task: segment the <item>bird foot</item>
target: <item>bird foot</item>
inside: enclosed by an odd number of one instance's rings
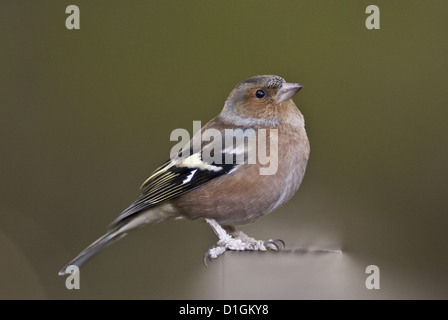
[[[263,251],[272,250],[277,251],[285,248],[285,241],[279,239],[273,240],[271,239],[267,241],[257,240],[248,236],[241,231],[235,230],[229,234],[214,220],[208,218],[207,221],[220,239],[215,246],[209,249],[204,256],[204,263],[207,267],[207,262],[217,258],[227,251]]]

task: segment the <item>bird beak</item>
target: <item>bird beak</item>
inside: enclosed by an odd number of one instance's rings
[[[297,83],[283,83],[281,88],[279,89],[277,99],[277,103],[287,100],[293,97],[303,86]]]

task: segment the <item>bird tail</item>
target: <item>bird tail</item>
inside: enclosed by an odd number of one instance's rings
[[[122,231],[122,224],[118,224],[120,225],[115,226],[110,229],[103,235],[81,252],[72,260],[65,266],[60,270],[58,274],[61,275],[69,274],[70,273],[67,269],[68,267],[73,265],[79,267],[99,252],[124,237],[126,233]]]
[[[151,208],[151,209],[139,212],[133,215],[122,217],[113,222],[106,233],[90,245],[60,270],[58,274],[61,275],[69,274],[71,272],[67,268],[72,265],[79,267],[99,252],[122,238],[130,231],[148,224],[158,223],[163,221],[170,217],[176,216],[173,210],[168,210],[170,206],[165,207],[161,206],[158,208]]]

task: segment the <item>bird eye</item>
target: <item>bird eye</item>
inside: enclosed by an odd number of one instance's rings
[[[265,96],[265,92],[262,90],[257,90],[255,94],[256,97],[261,99],[262,98]]]

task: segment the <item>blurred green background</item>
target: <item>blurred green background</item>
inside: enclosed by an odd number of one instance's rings
[[[257,238],[283,238],[289,248],[342,249],[343,293],[331,283],[297,288],[281,291],[261,296],[265,298],[448,298],[448,196],[448,82],[447,1],[132,1],[1,1],[0,6],[0,105],[1,109],[0,250],[0,299],[167,299],[258,298],[261,293],[243,278],[232,282],[232,259],[241,257],[249,270],[256,269],[248,255],[229,254],[205,269],[202,265],[202,255],[217,239],[205,222],[171,221],[138,230],[94,259],[81,270],[81,290],[66,290],[64,277],[57,277],[57,270],[104,231],[106,226],[140,193],[138,187],[156,167],[166,160],[173,144],[168,138],[174,128],[185,128],[191,132],[193,119],[206,123],[220,111],[227,96],[236,83],[257,74],[277,74],[292,82],[300,82],[305,88],[294,98],[305,117],[312,150],[306,176],[299,191],[290,203],[242,230]],[[269,262],[274,271],[310,258],[310,264],[287,275],[294,282],[311,275],[318,280],[324,277],[314,265],[332,265],[313,256],[297,255],[292,262],[281,255],[253,255],[258,265]],[[364,286],[365,267],[372,264],[381,269],[381,290],[368,291]],[[381,30],[367,30],[365,8],[372,3],[380,7]],[[71,4],[79,5],[81,30],[66,30],[66,7]]]

